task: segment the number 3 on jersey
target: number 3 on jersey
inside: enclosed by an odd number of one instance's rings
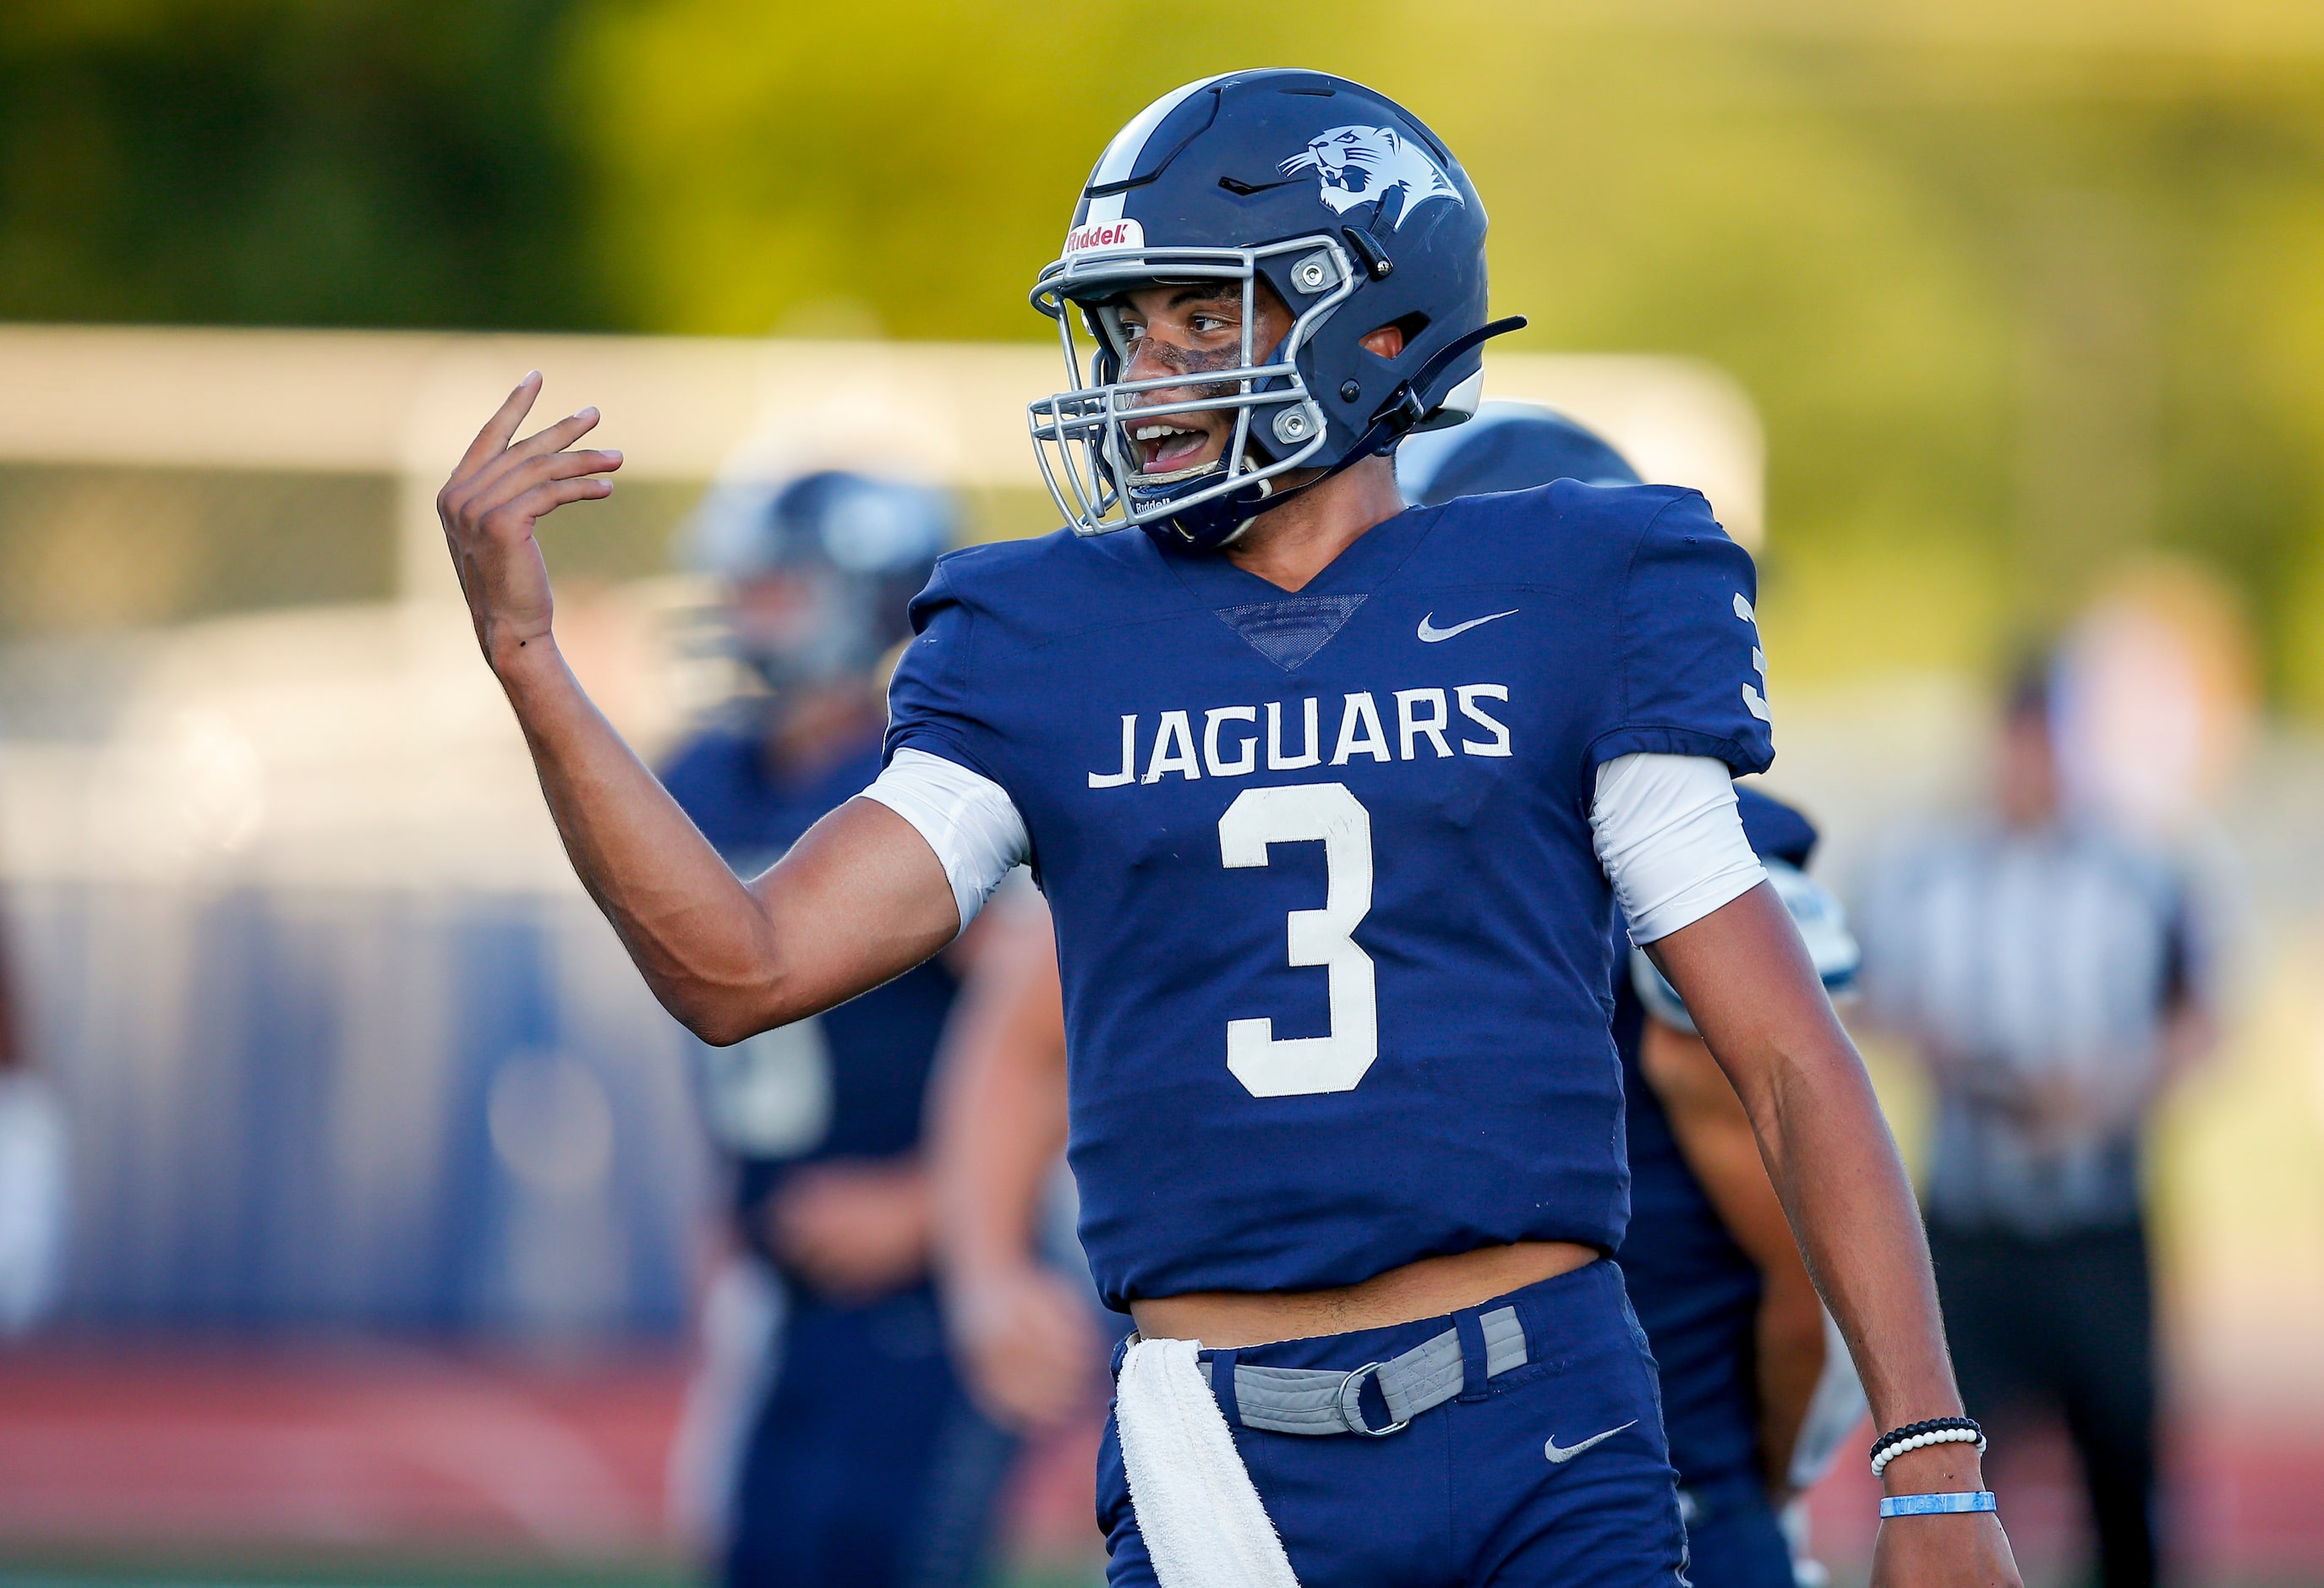
[[[1286,920],[1287,961],[1291,967],[1326,967],[1331,1029],[1326,1036],[1276,1039],[1271,1018],[1232,1020],[1227,1025],[1228,1069],[1254,1097],[1271,1097],[1346,1091],[1357,1085],[1378,1055],[1378,1016],[1374,963],[1351,935],[1371,908],[1374,866],[1369,813],[1343,783],[1327,783],[1245,789],[1218,822],[1222,863],[1226,868],[1266,867],[1271,844],[1323,842],[1326,864],[1326,900],[1322,909],[1289,911]]]

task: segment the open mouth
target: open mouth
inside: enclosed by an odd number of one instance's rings
[[[1213,443],[1210,429],[1173,420],[1154,420],[1125,426],[1136,451],[1140,474],[1150,475],[1181,473],[1208,461],[1204,456]]]

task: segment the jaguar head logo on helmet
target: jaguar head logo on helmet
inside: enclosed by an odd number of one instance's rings
[[[1462,197],[1427,155],[1390,127],[1342,126],[1332,128],[1312,139],[1305,152],[1281,162],[1280,169],[1286,176],[1311,170],[1319,173],[1321,199],[1334,210],[1342,213],[1366,201],[1395,206],[1388,224],[1397,227],[1416,206],[1438,198],[1463,203]]]
[[[1480,343],[1525,321],[1486,322],[1485,212],[1459,162],[1423,124],[1388,99],[1349,80],[1315,72],[1273,69],[1225,74],[1185,86],[1148,106],[1111,140],[1082,190],[1060,257],[1040,272],[1031,300],[1057,322],[1074,387],[1030,405],[1030,429],[1047,485],[1069,526],[1085,536],[1136,526],[1176,550],[1213,550],[1231,542],[1258,515],[1420,429],[1458,423],[1474,411],[1481,387]]]

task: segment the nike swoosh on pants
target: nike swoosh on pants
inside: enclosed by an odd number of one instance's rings
[[[1636,1419],[1605,1431],[1569,1446],[1561,1447],[1557,1444],[1554,1435],[1545,1443],[1544,1454],[1552,1464],[1563,1464],[1594,1446],[1635,1425]]]

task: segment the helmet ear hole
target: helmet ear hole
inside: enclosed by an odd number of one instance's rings
[[[1430,324],[1430,316],[1416,310],[1393,319],[1376,328],[1360,340],[1365,351],[1391,361],[1399,357],[1416,343]],[[1393,350],[1383,354],[1370,345],[1375,337],[1387,331],[1394,331],[1396,335]]]

